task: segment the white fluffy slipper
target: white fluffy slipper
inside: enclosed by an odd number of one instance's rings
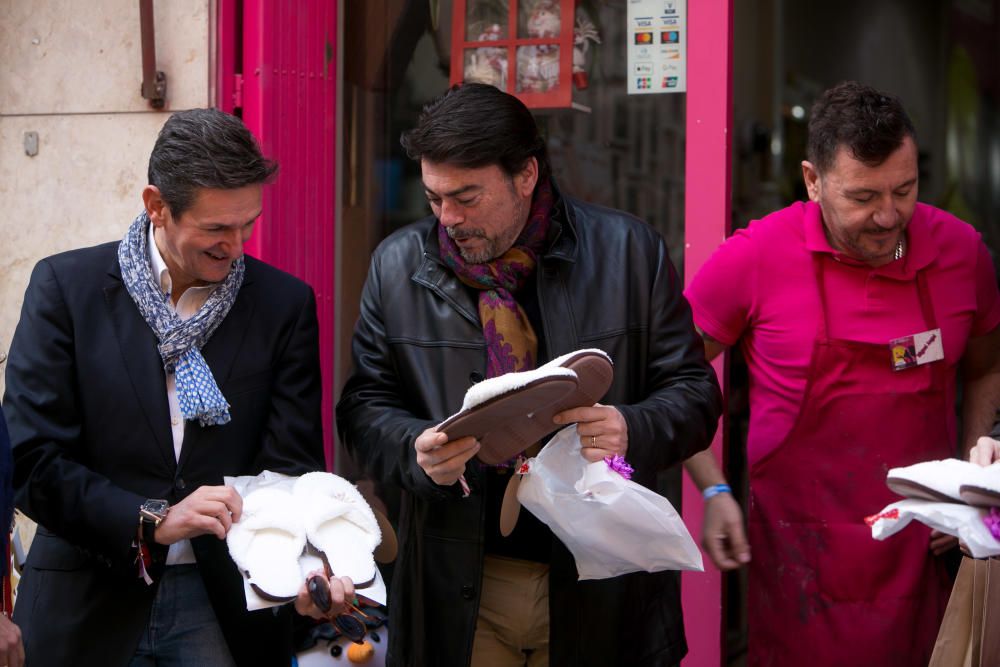
[[[373,552],[383,538],[375,515],[356,487],[345,479],[330,473],[312,472],[301,476],[294,484],[293,493],[304,523],[309,544],[319,551],[334,575],[349,577],[359,588],[375,578],[376,568]]]
[[[568,409],[592,405],[604,396],[613,381],[613,364],[607,354],[597,349],[583,349],[563,355],[532,371],[514,372],[487,379],[472,386],[466,393],[461,411],[439,424],[438,429],[452,440],[468,435],[479,439],[480,449],[476,456],[483,464],[496,465],[508,461],[560,427],[551,420],[554,415]]]
[[[550,421],[536,419],[535,414],[573,392],[579,383],[576,373],[566,368],[541,368],[535,370],[509,373],[484,380],[472,386],[466,393],[461,411],[441,423],[437,428],[452,440],[471,435],[479,440],[481,446],[476,458],[489,465],[496,465],[511,459],[554,429]]]
[[[508,373],[480,381],[468,389],[465,395],[461,411],[467,411],[494,399],[539,382],[556,378],[568,378],[575,386],[577,379],[576,373],[566,368],[546,366],[534,370]]]
[[[905,467],[889,469],[886,482],[888,487],[896,493],[905,497],[940,502],[965,502],[960,492],[960,486],[968,484],[977,484],[982,477],[984,468],[976,464],[958,459],[945,459],[924,462]]]
[[[979,507],[1000,507],[1000,463],[995,463],[989,466],[980,468],[981,472],[977,479],[963,483],[960,489],[961,496],[967,504]]]
[[[227,544],[231,557],[250,582],[251,587],[263,598],[274,601],[287,601],[295,598],[303,582],[302,574],[297,561],[306,546],[306,532],[295,498],[288,492],[272,488],[262,488],[248,494],[243,500],[241,520],[233,524],[227,536]]]

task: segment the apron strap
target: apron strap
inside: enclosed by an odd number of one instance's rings
[[[820,305],[819,320],[817,339],[826,342],[829,338],[827,323],[828,319],[828,308],[825,290],[825,254],[820,252],[812,252],[815,279],[818,292]]]
[[[917,283],[918,295],[924,320],[929,330],[938,328],[937,320],[929,287],[927,281],[926,270],[918,270],[916,275]]]

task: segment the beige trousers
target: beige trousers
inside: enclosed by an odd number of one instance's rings
[[[492,556],[485,557],[481,600],[473,648],[472,667],[547,667],[549,660],[549,638],[548,565],[529,561]]]

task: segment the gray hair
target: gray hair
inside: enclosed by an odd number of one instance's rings
[[[162,197],[174,216],[179,216],[190,207],[199,188],[232,189],[270,182],[278,169],[277,164],[263,156],[256,140],[239,118],[215,109],[193,109],[176,113],[169,118],[161,129],[149,159],[148,182],[158,188]]]

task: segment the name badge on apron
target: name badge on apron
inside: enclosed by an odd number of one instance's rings
[[[937,328],[924,332],[891,340],[889,344],[893,371],[898,371],[932,362],[938,361],[944,358],[941,330]]]

